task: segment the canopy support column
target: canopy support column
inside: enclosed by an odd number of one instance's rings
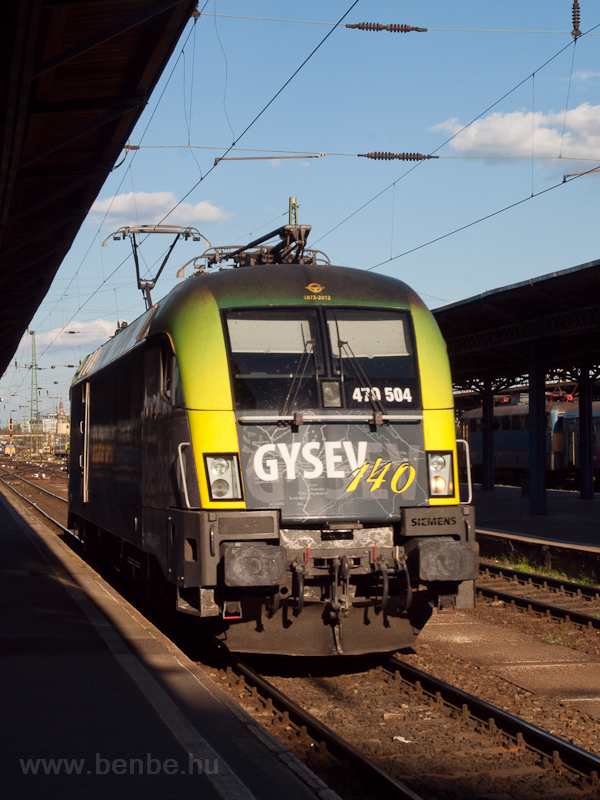
[[[531,515],[543,515],[547,513],[546,500],[546,420],[545,397],[545,366],[541,359],[534,360],[529,375],[529,510]]]
[[[482,394],[482,400],[483,404],[482,411],[482,490],[491,492],[494,488],[494,454],[493,439],[494,417],[494,402],[492,384],[491,379],[485,379]]]
[[[580,470],[580,499],[593,499],[594,494],[593,479],[593,458],[592,435],[593,428],[592,411],[592,383],[590,379],[590,364],[586,362],[581,365],[579,384],[579,448]]]

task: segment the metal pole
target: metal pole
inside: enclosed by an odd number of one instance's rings
[[[35,337],[35,331],[29,331],[32,338],[32,363],[31,367],[32,371],[31,390],[31,421],[30,440],[32,453],[38,449],[39,408],[37,377],[37,363]]]
[[[580,499],[593,499],[594,494],[593,475],[593,449],[592,442],[593,432],[592,409],[592,383],[590,379],[590,363],[583,363],[580,370],[579,389],[579,451],[580,473]]]
[[[529,462],[530,484],[529,509],[531,515],[543,515],[547,513],[546,502],[546,434],[545,385],[545,367],[541,359],[532,359],[533,363],[529,376]]]
[[[297,203],[297,197],[289,197],[289,225],[298,225],[298,216],[297,212],[298,208]]]
[[[494,409],[494,403],[491,379],[485,379],[483,391],[482,424],[482,490],[491,492],[494,488],[494,449],[493,445]]]

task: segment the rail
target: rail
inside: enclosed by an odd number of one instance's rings
[[[68,502],[65,498],[61,497],[26,479],[21,476],[9,471],[5,470],[6,473],[16,480],[18,480],[31,486],[43,493],[63,502]],[[8,485],[9,485],[7,480],[2,481]],[[19,496],[24,497],[17,492],[16,492]]]
[[[299,731],[308,735],[320,746],[325,746],[330,753],[340,760],[346,760],[358,771],[367,777],[373,789],[374,796],[391,793],[395,797],[410,800],[422,800],[420,796],[403,783],[391,776],[374,762],[329,728],[302,708],[247,665],[237,661],[233,669],[240,674],[247,685],[259,692],[269,706],[273,706],[283,718],[288,719]]]
[[[557,766],[561,764],[572,771],[591,780],[594,786],[599,786],[600,758],[525,721],[485,701],[456,688],[393,657],[388,663],[389,671],[404,682],[455,709],[466,719],[470,717],[491,728],[495,727],[513,740],[519,745],[524,746],[549,759]]]
[[[512,606],[522,608],[528,611],[536,613],[542,616],[551,617],[566,622],[571,622],[589,629],[600,629],[600,617],[588,614],[549,603],[524,597],[519,595],[501,591],[495,588],[476,586],[477,595],[496,600],[500,600]]]
[[[72,530],[66,527],[61,523],[55,519],[29,498],[19,492],[4,478],[0,476],[0,481],[15,494],[29,505],[35,508],[37,512],[41,514],[64,533],[68,534],[83,544],[83,540]],[[63,502],[67,503],[68,501],[26,480],[19,478],[19,479],[41,491]],[[15,474],[10,473],[13,478]]]
[[[571,581],[565,578],[555,578],[536,573],[518,570],[514,568],[490,564],[486,564],[482,566],[482,571],[496,576],[514,580],[527,585],[532,585],[544,589],[550,589],[556,591],[564,591],[566,594],[585,597],[594,600],[600,600],[600,587],[593,586]]]

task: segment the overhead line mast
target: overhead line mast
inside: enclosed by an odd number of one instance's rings
[[[39,417],[38,385],[37,380],[37,359],[36,352],[35,331],[29,331],[32,338],[32,354],[31,367],[32,371],[31,386],[31,401],[30,432],[30,440],[32,443],[32,452],[38,449]]]

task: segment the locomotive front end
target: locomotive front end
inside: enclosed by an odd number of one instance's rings
[[[71,389],[72,426],[69,485],[69,523],[92,554],[142,586],[152,603],[197,617],[233,651],[296,655],[321,655],[387,652],[411,645],[433,611],[473,606],[478,557],[472,508],[460,503],[451,380],[445,346],[435,321],[420,299],[402,282],[360,270],[332,267],[304,248],[307,227],[284,226],[279,246],[212,254],[212,268],[178,285],[169,295],[95,351],[81,365]],[[235,261],[233,269],[220,266],[227,255]]]
[[[435,607],[445,611],[472,606],[478,561],[472,507],[459,504],[453,406],[446,350],[435,322],[418,297],[400,282],[342,268],[271,265],[206,276],[194,302],[203,306],[204,334],[201,351],[193,344],[191,312],[180,309],[173,334],[188,412],[201,506],[194,524],[187,514],[185,537],[191,557],[182,564],[181,594],[190,600],[200,586],[200,597],[190,601],[204,615],[218,615],[227,623],[222,636],[230,650],[297,655],[354,654],[392,650],[411,645]]]

